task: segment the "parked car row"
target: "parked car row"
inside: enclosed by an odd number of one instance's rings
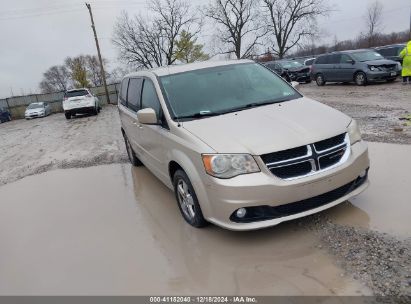
[[[301,83],[308,83],[312,80],[316,81],[317,85],[322,86],[329,82],[354,82],[358,85],[365,85],[371,82],[385,81],[390,82],[394,81],[401,73],[401,61],[398,55],[404,45],[394,45],[375,49],[362,49],[358,50],[334,52],[318,56],[317,58],[306,58],[281,60],[262,63],[267,67],[275,72],[289,82],[294,81]]]

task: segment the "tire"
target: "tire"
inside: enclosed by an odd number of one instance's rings
[[[317,74],[315,78],[316,84],[319,86],[323,86],[327,83],[326,82],[324,78],[323,74],[319,73],[321,74]]]
[[[126,135],[124,133],[124,139],[126,147],[127,154],[131,164],[136,167],[137,167],[143,166],[143,164],[137,157]]]
[[[359,86],[365,86],[367,83],[367,78],[365,73],[363,72],[357,72],[354,77],[354,82]]]
[[[72,115],[70,114],[72,113],[65,112],[65,116],[67,120],[70,120]]]
[[[196,194],[192,185],[188,177],[185,172],[181,170],[177,170],[173,177],[173,182],[175,194],[178,206],[181,213],[185,221],[192,226],[196,228],[202,228],[208,225],[208,222],[204,219],[201,208],[198,201]]]

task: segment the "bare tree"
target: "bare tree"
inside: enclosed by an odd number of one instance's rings
[[[200,21],[191,10],[189,3],[182,0],[151,0],[149,7],[153,14],[152,19],[148,19],[138,16],[131,18],[125,13],[117,20],[114,30],[113,42],[119,51],[119,57],[124,61],[132,64],[138,67],[150,68],[158,66],[169,65],[173,64],[176,60],[176,42],[180,36],[183,30],[188,31],[196,35],[199,31],[200,25]]]
[[[68,70],[65,66],[53,66],[48,69],[43,75],[43,79],[40,83],[40,88],[43,93],[48,93],[64,91],[69,87],[70,83],[70,74]]]
[[[318,34],[318,28],[316,22],[316,18],[319,16],[326,15],[329,11],[329,9],[323,0],[263,0],[264,8],[268,15],[269,23],[268,27],[271,35],[274,39],[273,53],[282,59],[286,53],[295,46],[299,44],[303,38],[313,37]]]
[[[368,47],[374,46],[375,39],[378,34],[379,30],[380,32],[382,28],[382,17],[383,5],[377,0],[376,1],[372,3],[368,6],[367,11],[365,18],[365,21],[367,29],[366,36],[368,40]]]
[[[95,55],[86,55],[85,58],[85,67],[87,71],[87,76],[89,80],[90,83],[94,86],[102,86],[103,84],[103,79],[100,66],[98,57]],[[107,59],[103,58],[102,58],[104,67],[108,65]],[[105,70],[106,78],[109,78],[109,74]]]
[[[214,21],[218,25],[217,30],[217,36],[224,45],[227,45],[227,49],[221,52],[226,53],[234,53],[237,59],[245,58],[251,55],[255,48],[259,43],[260,39],[266,34],[264,27],[260,21],[257,6],[259,1],[251,0],[214,0],[206,9],[205,16]]]

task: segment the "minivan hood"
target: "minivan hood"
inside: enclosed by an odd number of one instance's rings
[[[218,116],[183,122],[182,127],[189,131],[219,153],[248,153],[254,155],[260,155],[313,143],[345,132],[351,120],[348,116],[330,107],[304,97],[294,100],[250,109]]]

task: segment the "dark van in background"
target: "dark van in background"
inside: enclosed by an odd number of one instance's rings
[[[394,81],[399,76],[401,68],[399,63],[394,61],[385,59],[382,55],[373,50],[365,49],[360,50],[344,51],[330,53],[320,56],[313,62],[311,73],[313,80],[315,80],[318,86],[322,86],[326,84],[326,82],[355,82],[356,84],[361,86],[371,82],[385,81],[390,82]]]

